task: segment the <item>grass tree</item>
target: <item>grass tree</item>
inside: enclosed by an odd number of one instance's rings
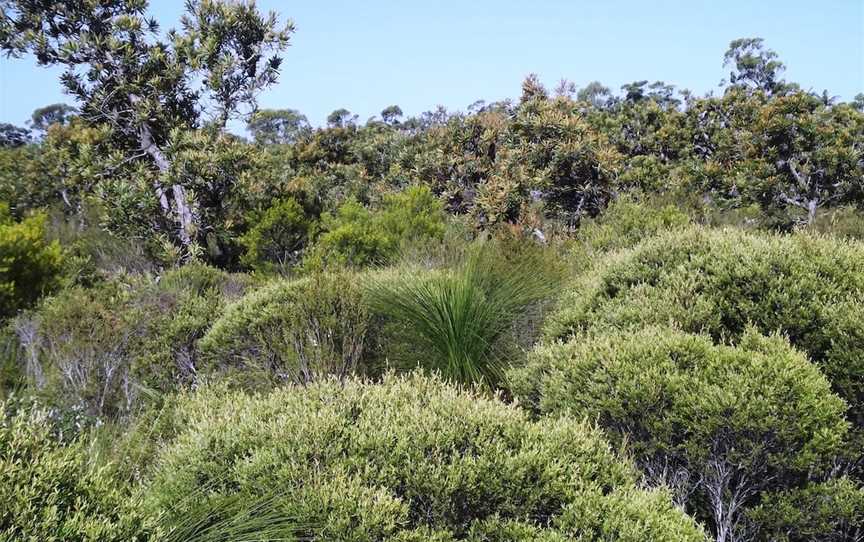
[[[469,251],[463,262],[455,268],[422,276],[410,276],[388,282],[378,281],[371,283],[369,299],[372,310],[405,326],[409,337],[420,350],[425,352],[426,366],[441,373],[448,380],[463,383],[479,383],[493,387],[502,381],[513,336],[511,332],[530,309],[553,295],[557,282],[555,273],[541,272],[534,258],[516,258],[509,261],[498,254],[489,246],[478,246]]]

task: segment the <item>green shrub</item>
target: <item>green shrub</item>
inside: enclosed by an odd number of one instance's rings
[[[448,380],[465,384],[479,383],[494,387],[500,383],[513,346],[514,325],[531,314],[529,308],[550,298],[558,285],[551,273],[537,266],[539,259],[522,256],[508,261],[505,255],[496,254],[496,245],[480,246],[469,252],[465,261],[454,269],[429,274],[405,273],[403,279],[371,283],[369,298],[372,310],[404,325],[407,330],[406,340],[423,353],[421,364],[438,371]]]
[[[864,247],[854,242],[801,234],[789,236],[749,233],[730,229],[718,230],[693,228],[649,239],[634,248],[608,256],[563,294],[558,313],[550,316],[547,328],[548,338],[565,338],[595,327],[637,328],[647,325],[673,322],[683,330],[706,333],[719,342],[737,340],[751,323],[764,333],[783,332],[795,347],[805,352],[827,375],[835,391],[850,403],[852,420],[858,425],[864,425],[864,267]]]
[[[28,376],[31,383],[52,405],[77,409],[99,418],[125,415],[138,406],[139,400],[173,390],[198,379],[197,342],[221,310],[226,298],[237,297],[244,286],[234,277],[204,265],[190,265],[167,272],[158,281],[145,277],[121,277],[100,283],[91,288],[73,287],[45,300],[37,309],[16,319],[14,326],[20,342],[26,351]]]
[[[186,399],[177,418],[182,424],[179,436],[164,449],[155,467],[155,481],[148,489],[148,509],[169,510],[180,516],[188,504],[176,497],[203,488],[214,498],[224,495],[278,495],[281,508],[304,524],[314,526],[307,535],[324,540],[532,540],[632,540],[704,541],[703,535],[692,520],[674,508],[665,493],[636,489],[636,471],[618,459],[594,428],[568,419],[531,422],[520,409],[485,397],[456,390],[435,379],[416,375],[406,377],[386,376],[381,384],[330,381],[280,389],[266,395],[248,395],[219,387],[204,390]]]
[[[413,186],[402,192],[385,196],[381,210],[370,211],[355,200],[350,200],[341,205],[334,214],[325,213],[322,217],[322,233],[305,263],[306,268],[317,269],[329,265],[363,266],[375,263],[381,263],[393,258],[402,245],[430,238],[441,239],[445,234],[445,220],[442,205],[426,186]]]
[[[752,329],[745,330],[737,346],[715,345],[710,339],[662,327],[649,327],[636,332],[612,332],[589,334],[567,342],[541,346],[530,357],[527,367],[510,372],[513,394],[536,413],[582,416],[595,420],[619,444],[627,443],[650,478],[673,485],[680,484],[681,495],[689,495],[689,508],[698,518],[710,520],[719,539],[728,539],[743,520],[742,510],[757,504],[761,492],[792,487],[808,476],[827,471],[835,457],[842,452],[848,427],[844,402],[830,391],[830,385],[820,371],[781,337],[764,337]]]
[[[39,411],[21,412],[15,415],[6,414],[5,408],[0,408],[0,513],[0,541],[70,541],[129,541],[139,539],[140,525],[132,511],[130,491],[116,484],[104,471],[89,464],[86,441],[76,440],[64,446],[50,436],[50,425],[45,413]]]
[[[608,252],[632,247],[649,237],[671,230],[681,229],[690,223],[688,216],[674,205],[662,203],[648,197],[640,201],[634,198],[625,196],[611,204],[598,218],[584,220],[577,231],[573,248],[574,263],[579,267],[578,271],[583,271],[582,266],[586,266],[594,259]]]
[[[358,274],[343,273],[317,273],[298,280],[277,280],[246,296],[228,307],[199,343],[201,356],[209,369],[224,372],[241,371],[252,381],[288,381],[305,383],[330,374],[342,378],[356,372],[363,374],[370,370],[363,362],[370,317],[362,298]]]
[[[751,513],[752,519],[762,526],[760,539],[781,542],[837,542],[853,540],[860,536],[861,528],[864,523],[864,489],[859,482],[844,477],[821,483],[814,483],[800,489],[789,490],[770,495],[764,499],[762,504]]]
[[[45,214],[35,214],[18,223],[12,223],[6,218],[6,223],[0,222],[0,320],[14,315],[18,310],[30,306],[43,294],[57,286],[62,268],[62,252],[58,242],[47,242],[45,229],[47,218]]]
[[[255,224],[240,240],[245,249],[245,253],[241,259],[241,263],[258,270],[278,270],[285,271],[299,262],[310,237],[314,235],[315,223],[306,214],[302,206],[293,198],[288,198],[277,203],[265,211]]]

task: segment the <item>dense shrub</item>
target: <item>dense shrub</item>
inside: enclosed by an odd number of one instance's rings
[[[140,526],[134,514],[130,493],[114,483],[103,469],[98,469],[89,463],[86,442],[77,440],[65,445],[56,441],[50,434],[50,424],[44,413],[39,411],[23,412],[13,415],[7,414],[4,408],[0,408],[0,518],[0,541],[70,541],[129,541],[138,539]]]
[[[277,280],[249,294],[228,307],[199,343],[201,355],[209,370],[245,373],[245,377],[252,380],[306,382],[328,375],[344,377],[355,372],[366,373],[370,370],[363,362],[370,317],[362,298],[359,274],[343,273],[317,273],[298,280]]]
[[[73,287],[45,300],[37,309],[18,318],[13,325],[26,352],[27,372],[31,382],[53,405],[77,409],[98,417],[121,415],[130,412],[141,398],[172,390],[199,377],[196,343],[222,308],[225,298],[239,296],[243,282],[216,269],[200,265],[189,265],[165,274],[157,280],[132,276],[103,282],[92,288]]]
[[[805,352],[827,375],[835,391],[850,403],[852,420],[860,426],[864,423],[864,248],[857,243],[803,234],[790,236],[755,234],[730,229],[718,230],[691,228],[647,240],[634,248],[608,256],[562,296],[559,313],[549,316],[548,337],[565,338],[591,327],[637,328],[652,323],[665,324],[671,321],[686,331],[706,333],[717,341],[735,341],[751,323],[764,333],[783,332],[794,346]]]
[[[305,210],[295,198],[287,198],[267,209],[256,223],[240,240],[246,251],[241,260],[244,265],[263,270],[286,270],[299,262],[310,237],[314,234],[315,224],[306,214]]]
[[[547,540],[705,540],[693,521],[674,508],[665,493],[636,489],[636,471],[616,457],[595,429],[568,419],[530,422],[522,411],[493,399],[461,392],[434,379],[416,375],[405,377],[386,376],[382,384],[366,384],[353,380],[341,384],[334,380],[252,396],[215,387],[186,399],[180,410],[181,433],[162,453],[156,465],[156,478],[149,490],[149,505],[181,516],[188,503],[175,497],[204,487],[214,499],[222,495],[275,495],[283,511],[312,526],[310,535],[329,540]]]
[[[24,219],[19,223],[12,222],[5,204],[0,212],[0,320],[13,315],[19,310],[32,304],[44,293],[57,286],[62,266],[62,253],[59,243],[47,241],[45,228],[47,217],[43,214],[37,214]]]
[[[715,346],[710,339],[665,328],[650,327],[634,333],[620,332],[588,335],[568,342],[539,347],[530,357],[527,367],[510,372],[513,393],[536,413],[569,414],[596,420],[618,443],[627,443],[649,476],[678,487],[697,517],[710,520],[719,540],[726,540],[741,528],[743,510],[758,503],[761,492],[794,487],[808,476],[826,472],[842,449],[848,425],[844,418],[845,403],[830,391],[829,383],[815,366],[780,337],[765,337],[748,328],[736,346]]]
[[[674,205],[666,204],[659,200],[645,197],[641,201],[631,197],[623,197],[610,205],[603,214],[596,218],[583,221],[576,233],[572,243],[574,264],[579,267],[580,273],[594,259],[608,252],[633,247],[648,237],[687,226],[690,222],[688,216]]]
[[[360,266],[376,263],[382,263],[394,257],[398,249],[404,244],[429,238],[443,238],[445,227],[443,207],[427,186],[415,186],[398,193],[386,195],[380,210],[370,211],[355,200],[350,200],[340,206],[334,214],[326,213],[322,216],[322,232],[305,265],[313,269],[328,265],[345,265]]]
[[[821,483],[811,484],[803,488],[783,491],[766,497],[761,505],[751,512],[751,518],[762,526],[760,539],[775,542],[839,542],[860,539],[862,526],[864,522],[864,489],[859,481],[844,477]]]

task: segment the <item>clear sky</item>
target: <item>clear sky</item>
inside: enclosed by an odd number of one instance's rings
[[[297,28],[284,60],[280,83],[261,97],[261,107],[300,109],[317,126],[333,110],[344,106],[364,119],[395,103],[410,115],[442,105],[452,110],[465,108],[477,99],[494,100],[518,96],[523,76],[535,71],[550,88],[563,76],[581,86],[595,79],[615,89],[631,80],[662,80],[701,94],[714,89],[727,73],[721,61],[730,40],[740,37],[762,37],[788,67],[785,77],[807,89],[828,91],[846,101],[864,90],[864,0],[651,0],[541,0],[516,2],[511,0],[341,1],[299,1],[259,0],[259,8],[274,10],[294,20]],[[0,121],[23,125],[34,108],[66,100],[58,81],[59,69],[38,68],[30,57],[19,60],[0,59]],[[180,0],[151,0],[151,11],[166,29],[176,23],[183,6]]]

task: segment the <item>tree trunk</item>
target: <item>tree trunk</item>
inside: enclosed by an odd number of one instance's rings
[[[810,225],[814,222],[816,215],[818,200],[814,199],[808,202],[807,207],[808,215],[807,224]]]
[[[167,196],[159,178],[154,180],[154,188],[164,214],[170,220],[176,220],[178,224],[178,235],[185,249],[190,247],[194,238],[195,226],[195,220],[189,199],[184,187],[178,184],[171,185],[171,190],[174,202],[174,212],[176,216],[172,216],[172,210]],[[160,174],[166,173],[170,167],[170,162],[153,140],[149,126],[145,123],[139,128],[139,138],[142,149],[151,157],[159,170]]]

